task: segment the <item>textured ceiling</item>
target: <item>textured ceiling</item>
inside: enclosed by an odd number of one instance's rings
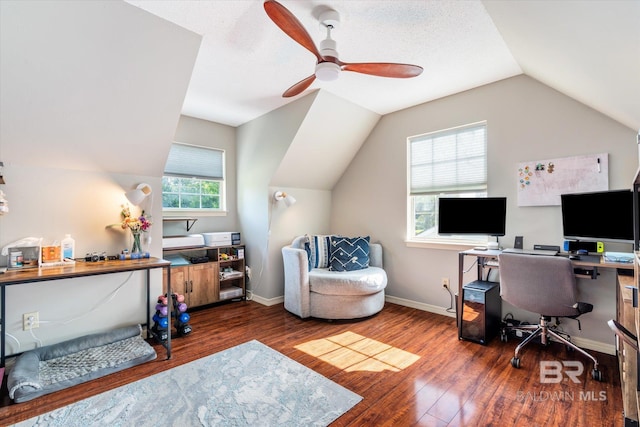
[[[300,21],[318,45],[325,35],[317,20],[318,12],[328,7],[340,12],[341,26],[332,33],[341,60],[347,62],[395,62],[416,64],[424,68],[423,74],[413,79],[395,79],[345,72],[334,82],[316,82],[306,91],[321,88],[379,114],[385,114],[519,74],[523,72],[635,129],[640,128],[640,78],[640,2],[631,0],[617,1],[526,1],[370,0],[339,0],[307,1],[280,0]],[[316,57],[282,32],[266,15],[261,0],[161,1],[127,0],[127,2],[202,35],[203,39],[183,107],[183,114],[234,126],[242,124],[296,99],[282,99],[281,94],[292,85],[313,73]]]

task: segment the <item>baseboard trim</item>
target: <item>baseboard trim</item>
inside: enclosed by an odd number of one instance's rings
[[[385,301],[396,304],[429,312],[446,316],[454,318],[456,317],[455,312],[448,312],[445,308],[428,304],[416,302],[416,301],[404,299],[392,296],[386,295],[385,297]]]
[[[573,343],[579,347],[603,353],[611,355],[616,355],[616,350],[615,345],[600,342],[580,337],[572,336],[571,339]]]
[[[388,302],[400,305],[425,311],[450,317],[455,317],[455,313],[448,312],[445,308],[396,297],[392,296],[386,295],[384,299]],[[579,337],[572,336],[572,341],[578,346],[582,348],[607,354],[612,355],[616,355],[616,350],[615,345],[610,344]]]
[[[276,305],[282,303],[284,303],[284,296],[277,297],[268,299],[252,293],[249,291],[248,295],[248,299],[252,300],[265,306],[271,306]]]

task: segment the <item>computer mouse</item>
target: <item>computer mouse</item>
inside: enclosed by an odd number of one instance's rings
[[[579,255],[587,255],[588,253],[588,251],[584,249],[580,249],[575,252]]]

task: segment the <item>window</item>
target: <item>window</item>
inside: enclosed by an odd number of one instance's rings
[[[486,123],[482,122],[408,138],[409,208],[408,241],[441,241],[462,240],[469,241],[469,236],[457,238],[450,236],[437,236],[438,214],[438,196],[457,197],[485,197],[487,193],[487,164]]]
[[[162,179],[163,193],[163,211],[205,211],[210,212],[223,211],[225,207],[224,194],[224,151],[215,149],[178,143],[174,143],[171,148],[165,168],[164,175]]]

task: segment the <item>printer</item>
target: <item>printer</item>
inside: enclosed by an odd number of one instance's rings
[[[215,247],[237,245],[241,244],[240,232],[210,232],[208,233],[202,233],[204,238],[204,242],[205,246],[211,247]]]

